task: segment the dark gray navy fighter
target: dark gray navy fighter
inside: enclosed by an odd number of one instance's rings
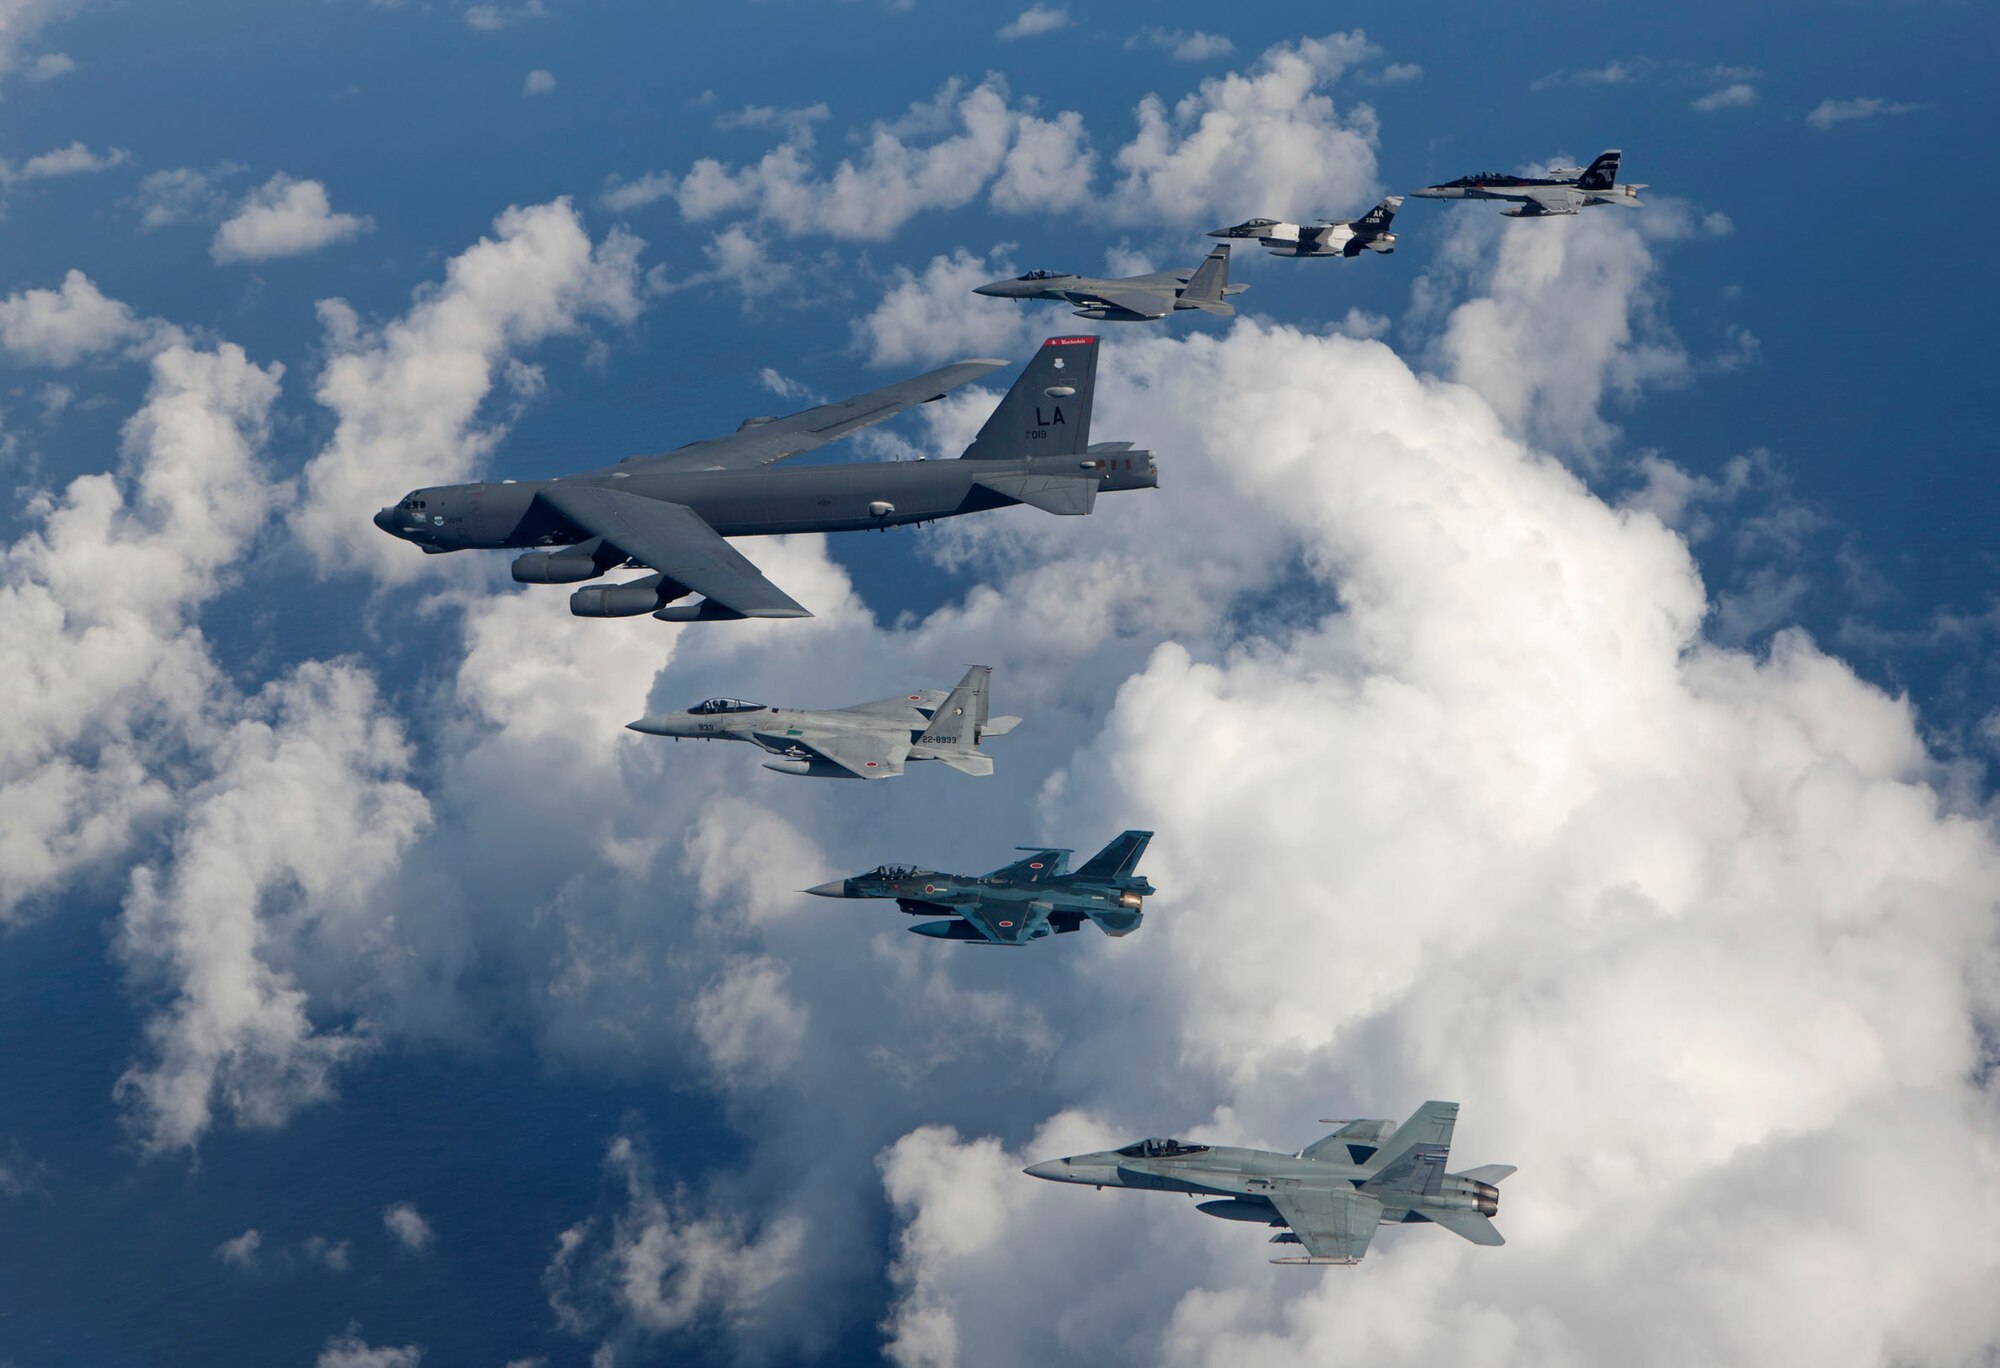
[[[1517,202],[1519,207],[1505,211],[1508,217],[1534,217],[1576,214],[1581,207],[1605,204],[1641,207],[1637,194],[1646,185],[1616,183],[1622,152],[1606,149],[1587,168],[1569,167],[1552,168],[1547,177],[1531,177],[1500,172],[1478,173],[1410,192],[1419,198],[1504,200]]]
[[[1436,1223],[1478,1245],[1498,1246],[1505,1242],[1489,1218],[1498,1212],[1498,1184],[1517,1170],[1510,1165],[1486,1165],[1455,1174],[1444,1171],[1459,1105],[1455,1102],[1429,1101],[1399,1127],[1393,1120],[1354,1120],[1296,1154],[1148,1139],[1119,1149],[1036,1163],[1023,1172],[1051,1181],[1210,1196],[1196,1209],[1223,1219],[1290,1228],[1272,1237],[1271,1243],[1302,1245],[1306,1256],[1273,1258],[1277,1264],[1358,1264],[1380,1224]]]
[[[1078,930],[1089,919],[1108,935],[1118,937],[1137,929],[1143,919],[1142,900],[1156,891],[1135,869],[1154,833],[1128,829],[1072,873],[1068,868],[1069,849],[1020,847],[1030,854],[983,877],[944,874],[909,866],[883,866],[870,873],[819,885],[805,892],[831,898],[891,898],[909,915],[942,914],[947,918],[908,927],[915,934],[963,942],[1015,946]]]
[[[1094,335],[1047,339],[959,460],[857,463],[774,470],[770,466],[933,399],[1006,364],[988,359],[965,361],[868,393],[777,419],[749,419],[733,434],[562,478],[421,488],[373,516],[376,526],[433,554],[473,548],[562,548],[518,556],[511,569],[517,583],[564,584],[590,580],[627,565],[654,572],[622,584],[581,588],[570,596],[571,613],[586,617],[652,616],[671,622],[812,616],[729,544],[726,538],[786,533],[872,530],[1024,504],[1060,515],[1088,515],[1099,492],[1157,487],[1152,455],[1128,442],[1088,442],[1099,343]]]
[[[1031,300],[1042,299],[1074,304],[1077,317],[1108,321],[1154,321],[1178,310],[1196,310],[1222,317],[1234,316],[1235,310],[1226,298],[1243,292],[1249,286],[1228,284],[1229,246],[1225,244],[1212,250],[1199,266],[1191,270],[1160,272],[1125,278],[1098,278],[1045,270],[1032,271],[1015,279],[994,281],[975,288],[974,293],[991,297]]]
[[[1397,236],[1389,227],[1404,198],[1390,195],[1356,220],[1321,220],[1311,226],[1256,217],[1236,226],[1210,231],[1210,237],[1235,239],[1254,238],[1275,255],[1294,257],[1357,257],[1364,249],[1387,255],[1394,252]]]
[[[933,689],[830,711],[780,709],[735,699],[710,699],[685,712],[651,715],[627,725],[635,731],[676,738],[729,739],[754,743],[770,755],[764,767],[782,773],[815,777],[879,779],[902,775],[906,762],[936,760],[964,774],[991,775],[993,760],[979,748],[984,737],[1006,734],[1022,720],[1015,716],[988,717],[989,666],[974,665],[951,691]]]

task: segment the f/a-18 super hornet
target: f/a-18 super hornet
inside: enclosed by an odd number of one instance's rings
[[[977,287],[974,292],[984,296],[1028,300],[1044,299],[1074,304],[1077,317],[1108,321],[1154,321],[1178,310],[1198,310],[1215,316],[1232,317],[1236,311],[1226,298],[1242,293],[1248,286],[1228,284],[1229,246],[1225,244],[1212,250],[1199,266],[1191,270],[1159,272],[1126,278],[1106,279],[1038,269],[1011,280],[999,280]]]
[[[1356,220],[1320,220],[1314,225],[1288,223],[1266,218],[1254,218],[1232,227],[1210,231],[1210,237],[1234,239],[1255,238],[1275,255],[1293,257],[1357,257],[1364,249],[1386,254],[1394,252],[1397,238],[1389,227],[1403,200],[1403,196],[1389,196]]]
[[[937,760],[964,774],[991,775],[993,760],[979,749],[982,738],[1009,733],[1020,721],[1019,717],[988,717],[989,666],[975,665],[951,691],[933,689],[830,711],[780,709],[735,699],[710,699],[685,712],[654,714],[627,725],[633,730],[673,738],[726,739],[755,743],[772,757],[764,767],[785,774],[833,778],[881,779],[902,775],[906,761]]]
[[[1272,1259],[1279,1264],[1355,1264],[1363,1257],[1379,1224],[1435,1223],[1476,1244],[1496,1246],[1505,1242],[1489,1218],[1498,1210],[1498,1183],[1517,1171],[1510,1165],[1486,1165],[1455,1174],[1444,1171],[1459,1105],[1455,1102],[1429,1101],[1401,1126],[1390,1120],[1355,1120],[1294,1154],[1150,1138],[1115,1150],[1038,1162],[1024,1172],[1051,1181],[1209,1196],[1197,1209],[1213,1217],[1288,1228],[1270,1242],[1303,1245],[1306,1255]]]
[[[945,940],[1015,946],[1078,930],[1086,919],[1116,938],[1137,929],[1143,919],[1142,904],[1156,889],[1135,869],[1154,833],[1128,829],[1074,871],[1068,870],[1069,849],[1021,847],[1026,856],[983,877],[945,874],[910,866],[882,866],[870,873],[825,883],[804,891],[822,897],[895,899],[900,910],[911,915],[942,914],[946,919],[920,923],[907,928],[914,933]]]
[[[1636,194],[1645,184],[1619,184],[1616,179],[1621,155],[1619,150],[1605,150],[1587,168],[1567,167],[1551,168],[1547,177],[1532,177],[1496,172],[1474,174],[1411,192],[1418,197],[1444,199],[1489,199],[1519,202],[1519,207],[1505,211],[1509,217],[1534,217],[1574,214],[1582,207],[1604,204],[1642,206]]]
[[[576,584],[628,565],[653,572],[618,585],[585,587],[571,594],[570,612],[585,617],[653,616],[664,621],[808,617],[811,613],[770,581],[725,539],[752,535],[880,529],[1022,504],[1060,515],[1088,515],[1099,492],[1157,487],[1152,455],[1126,442],[1088,442],[1099,341],[1094,335],[1047,338],[959,460],[829,464],[777,470],[770,466],[935,398],[1006,364],[989,358],[965,361],[868,393],[777,419],[747,419],[735,433],[562,478],[419,488],[373,516],[378,527],[433,554],[472,548],[562,548],[520,555],[511,568],[517,583]]]

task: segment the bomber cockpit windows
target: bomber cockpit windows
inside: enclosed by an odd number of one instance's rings
[[[1138,1158],[1158,1158],[1177,1157],[1205,1152],[1209,1146],[1184,1144],[1175,1139],[1150,1138],[1117,1150],[1120,1155]]]
[[[715,698],[707,700],[690,709],[691,713],[698,715],[711,715],[727,713],[735,713],[762,710],[764,706],[740,699]]]

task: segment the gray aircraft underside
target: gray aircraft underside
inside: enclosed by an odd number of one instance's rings
[[[1390,195],[1360,218],[1351,220],[1320,220],[1310,226],[1257,217],[1232,227],[1210,231],[1209,237],[1256,240],[1274,255],[1293,257],[1357,257],[1364,249],[1388,255],[1394,251],[1397,238],[1389,227],[1404,198]]]
[[[1517,1170],[1510,1165],[1487,1165],[1454,1174],[1445,1171],[1459,1104],[1430,1100],[1400,1126],[1390,1120],[1353,1120],[1296,1154],[1152,1139],[1112,1150],[1040,1162],[1024,1170],[1028,1175],[1056,1182],[1208,1196],[1197,1209],[1214,1217],[1290,1228],[1272,1237],[1272,1243],[1302,1245],[1306,1255],[1272,1259],[1279,1264],[1358,1264],[1379,1225],[1435,1223],[1476,1244],[1496,1246],[1505,1242],[1489,1218],[1498,1210],[1498,1184]]]
[[[893,899],[907,915],[942,915],[945,919],[909,926],[911,932],[938,939],[1016,947],[1078,930],[1088,920],[1109,936],[1121,937],[1138,928],[1143,919],[1143,900],[1157,890],[1135,869],[1154,833],[1128,829],[1074,871],[1068,868],[1070,849],[1023,847],[1025,857],[984,876],[946,874],[910,866],[884,866],[853,878],[833,880],[804,891],[824,898]]]
[[[676,738],[737,740],[752,743],[773,757],[764,767],[782,773],[814,777],[880,779],[902,775],[906,762],[935,760],[966,774],[991,775],[993,762],[979,747],[984,737],[1004,735],[1020,723],[1019,717],[987,715],[991,667],[975,664],[952,691],[933,689],[833,710],[777,709],[737,699],[710,699],[687,711],[650,715],[627,725],[635,731]]]
[[[571,594],[571,612],[586,617],[652,616],[665,621],[812,616],[728,543],[727,538],[786,533],[876,530],[1023,504],[1061,515],[1087,515],[1100,492],[1157,487],[1153,456],[1127,442],[1088,442],[1098,345],[1094,335],[1047,338],[960,459],[770,468],[775,464],[935,399],[1006,364],[989,358],[964,361],[868,393],[777,419],[748,419],[736,433],[566,477],[424,488],[374,515],[376,526],[433,554],[468,549],[563,548],[521,555],[512,566],[520,583],[577,584],[629,565],[654,572],[623,584],[582,588]]]
[[[1221,317],[1234,316],[1235,310],[1226,298],[1242,293],[1248,286],[1228,284],[1229,246],[1225,244],[1212,250],[1199,266],[1190,270],[1159,272],[1124,278],[1100,278],[1046,270],[1032,271],[1015,279],[997,280],[975,288],[974,293],[991,297],[1025,300],[1051,300],[1075,305],[1077,317],[1108,321],[1153,321],[1180,310],[1194,310]]]
[[[1614,148],[1601,152],[1588,168],[1552,168],[1547,177],[1530,177],[1496,172],[1471,175],[1410,192],[1417,197],[1448,199],[1484,199],[1517,202],[1520,207],[1505,212],[1511,217],[1538,217],[1575,214],[1583,207],[1607,204],[1641,208],[1637,192],[1647,187],[1643,184],[1619,184],[1616,179],[1622,153]]]

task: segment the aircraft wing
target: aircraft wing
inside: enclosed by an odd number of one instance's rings
[[[993,872],[987,877],[998,880],[1021,881],[1044,881],[1059,877],[1067,872],[1069,850],[1062,848],[1045,848],[1031,851],[1018,860]]]
[[[912,407],[940,398],[946,393],[1010,363],[982,358],[963,361],[894,384],[779,418],[747,420],[734,434],[689,444],[667,453],[630,457],[619,466],[629,471],[737,469],[770,464],[814,449],[864,427],[880,423]]]
[[[1519,197],[1523,202],[1522,216],[1533,216],[1545,214],[1569,214],[1577,212],[1569,186],[1527,187]]]
[[[1357,1262],[1365,1255],[1384,1210],[1383,1203],[1347,1187],[1325,1188],[1279,1184],[1260,1195],[1267,1197],[1313,1258]]]
[[[911,721],[914,727],[922,721],[911,716],[918,710],[933,711],[950,695],[947,690],[927,689],[910,694],[853,705],[837,710],[842,712],[882,718]]]
[[[877,779],[901,775],[910,747],[907,740],[885,735],[842,733],[815,735],[808,731],[798,735],[782,735],[759,733],[759,737],[775,744],[801,747],[863,779]]]
[[[554,483],[537,495],[564,518],[680,585],[746,617],[808,618],[813,614],[783,592],[688,507],[589,484]]]
[[[1170,298],[1157,289],[1102,287],[1086,290],[1065,291],[1072,303],[1100,303],[1149,318],[1160,318],[1173,311]],[[1169,282],[1165,288],[1170,289],[1178,282]]]
[[[1021,945],[1030,940],[1038,928],[1045,924],[1053,904],[1037,901],[1021,906],[1007,903],[993,904],[975,900],[952,908],[990,942],[1005,945]]]

